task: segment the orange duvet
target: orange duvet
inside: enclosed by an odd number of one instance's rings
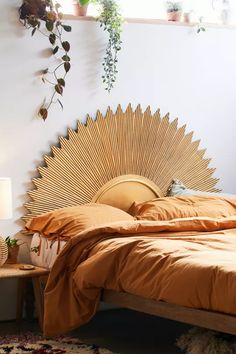
[[[45,293],[45,308],[44,331],[45,335],[54,335],[63,333],[89,321],[96,311],[99,301],[102,288],[126,292],[152,299],[160,300],[175,304],[202,309],[208,309],[236,315],[236,215],[219,219],[202,217],[179,219],[168,221],[127,221],[120,223],[113,223],[106,226],[88,229],[70,240],[55,262],[51,272]]]

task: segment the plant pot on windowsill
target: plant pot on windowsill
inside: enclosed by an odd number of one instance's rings
[[[81,5],[80,1],[73,1],[72,6],[73,4],[73,11],[75,16],[86,16],[88,7],[88,3],[84,5]]]
[[[168,21],[174,21],[176,22],[181,20],[182,12],[183,11],[170,11],[172,12],[167,12],[167,17]]]

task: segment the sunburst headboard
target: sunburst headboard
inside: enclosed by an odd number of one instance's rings
[[[60,147],[52,146],[52,156],[44,156],[46,166],[37,168],[41,177],[32,179],[36,188],[28,193],[31,198],[30,202],[25,205],[29,212],[24,218],[26,220],[43,213],[57,208],[87,203],[93,201],[98,201],[106,187],[117,185],[117,180],[122,181],[136,178],[138,183],[147,187],[147,197],[151,193],[155,196],[164,195],[173,178],[181,179],[189,188],[205,191],[219,191],[215,187],[218,180],[212,177],[215,169],[208,167],[210,160],[204,158],[205,150],[199,150],[199,141],[192,141],[193,132],[185,133],[185,126],[178,127],[178,119],[170,122],[168,114],[161,118],[159,110],[152,114],[149,106],[143,113],[139,104],[133,111],[130,104],[124,113],[119,105],[115,114],[109,107],[105,116],[98,111],[95,120],[88,116],[86,124],[78,123],[78,131],[68,128],[68,137],[59,137]]]

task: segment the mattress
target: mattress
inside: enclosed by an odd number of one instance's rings
[[[34,252],[32,251],[30,252],[31,256],[31,260],[33,265],[44,268],[51,269],[57,257],[66,244],[66,241],[50,241],[38,233],[34,233],[31,243],[31,249],[34,248],[38,248],[39,246],[39,252]]]

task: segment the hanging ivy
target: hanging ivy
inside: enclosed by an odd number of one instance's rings
[[[115,0],[99,0],[102,7],[101,15],[98,18],[100,25],[104,30],[108,32],[109,38],[103,63],[104,74],[102,78],[105,85],[105,89],[110,92],[114,85],[118,71],[117,68],[118,57],[118,53],[121,49],[121,43],[122,45],[121,36],[123,19],[120,13],[119,8]]]
[[[44,36],[46,36],[51,46],[51,54],[57,58],[59,62],[53,70],[47,68],[42,70],[42,81],[46,84],[53,86],[53,93],[49,99],[45,99],[38,112],[39,116],[44,120],[46,120],[48,116],[48,112],[53,103],[58,103],[63,110],[63,105],[60,99],[63,93],[66,83],[66,77],[71,67],[69,52],[70,50],[70,42],[62,40],[64,32],[71,32],[71,26],[65,25],[63,22],[63,13],[60,11],[61,7],[59,3],[54,4],[52,0],[24,0],[22,5],[19,10],[20,14],[20,19],[26,28],[32,30],[30,35],[34,36],[37,31]]]

